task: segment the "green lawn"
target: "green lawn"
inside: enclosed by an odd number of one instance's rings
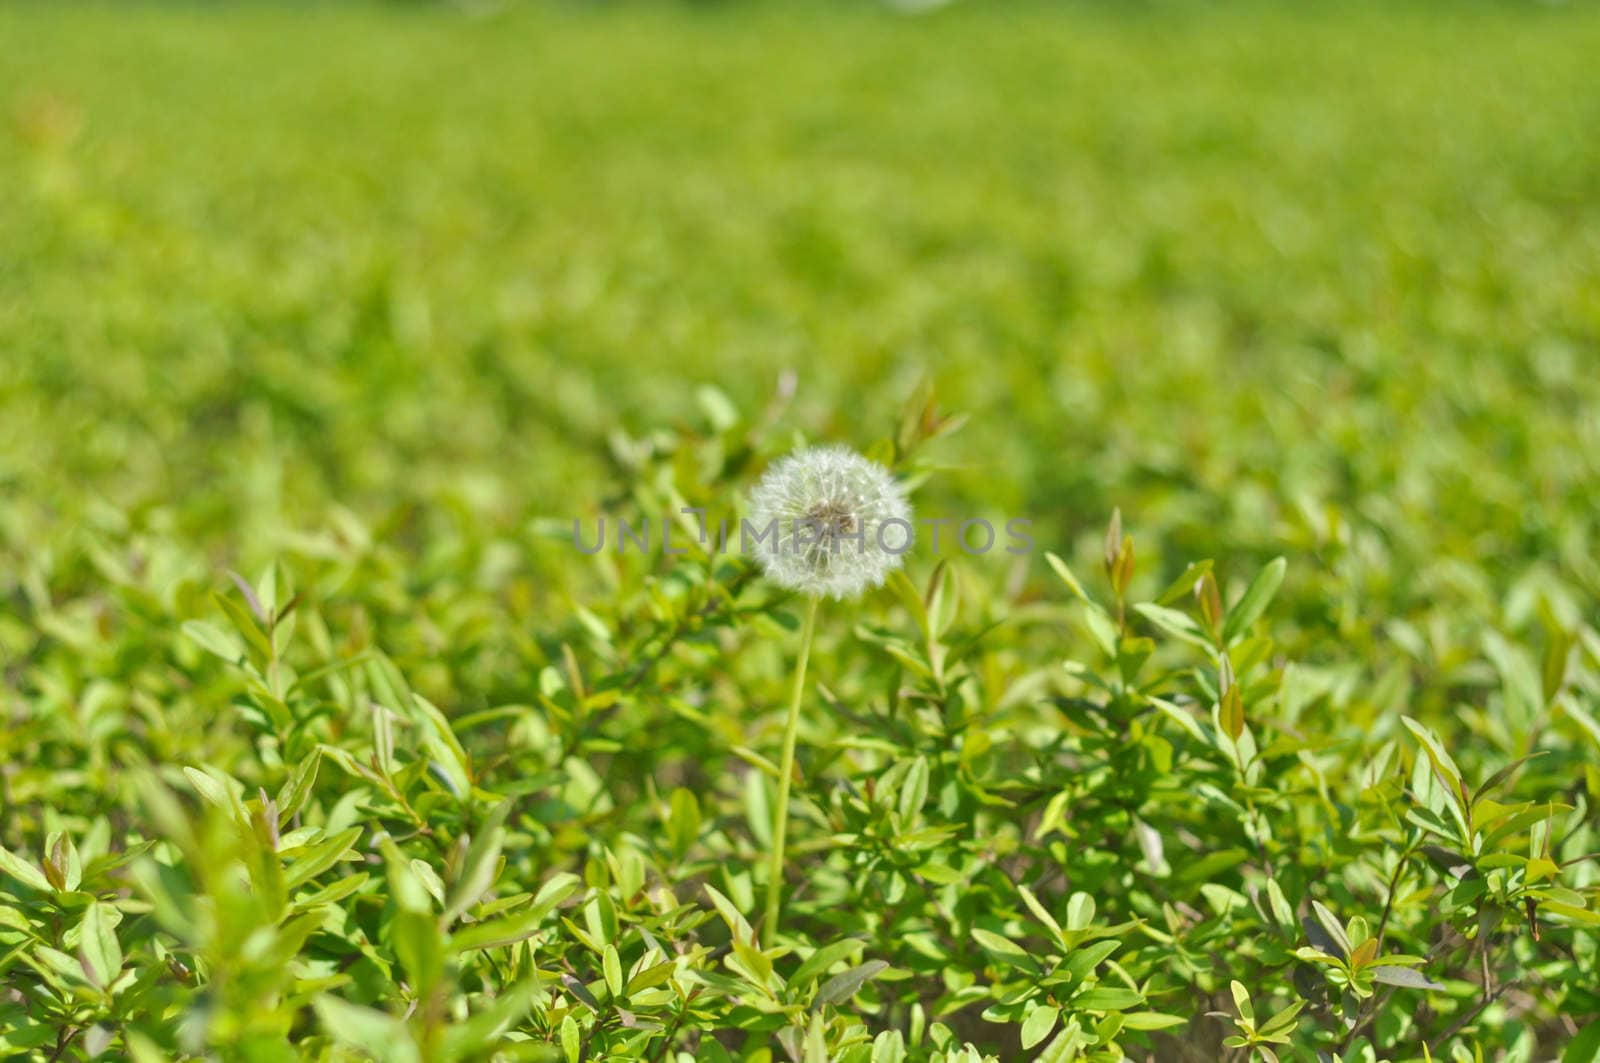
[[[77,1058],[524,1058],[978,1058],[1222,1058],[1238,979],[1264,1020],[1304,995],[1287,1059],[1319,1048],[1355,1059],[1520,1059],[1597,1059],[1597,944],[1600,826],[1600,8],[1592,4],[963,3],[915,17],[865,3],[600,5],[49,4],[0,6],[0,844],[27,868],[0,867],[0,1057]],[[918,515],[1033,519],[1033,555],[912,552],[905,585],[823,611],[802,744],[782,947],[764,955],[729,917],[759,914],[796,605],[739,561],[578,555],[570,522],[659,515],[685,502],[732,514],[766,463],[802,439],[869,447],[916,483]],[[1439,989],[1305,990],[1315,901],[1416,957]],[[1273,557],[1287,560],[1282,590],[1225,640],[1249,721],[1242,748],[1218,714],[1219,651],[1187,583],[1165,603],[1191,619],[1133,610],[1207,558],[1228,608]],[[1122,626],[1107,637],[1042,555],[1056,553],[1114,618],[1101,547],[1114,508],[1137,550]],[[1124,950],[1052,983],[1087,943],[1053,936],[1014,888],[1025,885],[1064,927],[1073,894],[1095,898],[1094,929]],[[937,439],[897,427],[924,382],[965,426]],[[962,592],[948,629],[929,636],[913,599],[931,580]],[[70,889],[47,864],[58,834],[82,866]],[[1452,795],[1537,752],[1470,808]],[[473,931],[521,918],[521,939],[478,947]],[[259,621],[228,572],[258,576]],[[952,674],[922,675],[944,638]],[[1402,716],[1438,733],[1433,759]],[[1294,914],[1275,922],[1268,882]]]

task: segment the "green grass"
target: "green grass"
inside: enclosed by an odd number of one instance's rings
[[[83,852],[83,889],[0,877],[0,1056],[165,1058],[528,1057],[576,1038],[587,1058],[711,1058],[808,1049],[841,1059],[902,1036],[908,1058],[1025,1057],[1028,1033],[1100,1028],[1102,1057],[1220,1059],[1237,978],[1264,1019],[1286,1004],[1312,901],[1378,928],[1446,988],[1308,1004],[1288,1047],[1436,1059],[1551,1060],[1598,1013],[1596,916],[1600,634],[1600,10],[1589,4],[966,4],[914,18],[859,4],[523,5],[477,16],[434,5],[0,5],[0,844],[39,871],[58,831]],[[914,478],[919,515],[1033,518],[1033,556],[912,553],[904,592],[952,580],[961,604],[933,645],[961,646],[953,676],[919,676],[930,639],[909,592],[822,610],[791,830],[787,952],[756,960],[730,912],[757,917],[792,631],[798,609],[737,562],[579,556],[570,521],[659,514],[682,499],[731,514],[764,464],[802,438],[873,447]],[[1138,612],[1193,562],[1210,558],[1226,604],[1281,555],[1283,588],[1231,646],[1258,763],[1242,765],[1215,702],[1218,658]],[[302,826],[359,832],[339,868],[371,873],[349,898],[272,904],[277,859],[251,821],[321,751]],[[1422,844],[1469,850],[1403,716],[1437,731],[1470,788],[1532,751],[1495,800],[1560,805],[1483,848],[1470,882],[1428,862]],[[1013,888],[1027,885],[1064,926],[1071,896],[1090,894],[1140,1002],[1090,1008],[1048,978],[1083,942],[1052,939]],[[1114,508],[1137,546],[1126,628],[1109,645],[1042,556],[1053,551],[1114,614],[1100,546]],[[531,943],[462,951],[461,938],[554,882],[567,923],[548,911]],[[669,1000],[606,988],[605,945],[627,966],[681,956]],[[229,570],[268,576],[296,627],[259,640]],[[500,832],[506,859],[461,912],[441,913],[472,864],[458,846]],[[896,427],[923,380],[967,425],[932,441]],[[136,979],[112,992],[69,967],[103,930]],[[207,765],[239,783],[248,806],[213,808],[183,768]],[[762,962],[793,981],[802,956],[851,936],[863,943],[768,997]],[[878,959],[890,967],[828,1003],[814,985]],[[1254,902],[1272,879],[1296,914],[1287,928]],[[1189,1024],[1153,1032],[1101,1024],[1153,1011]],[[369,772],[388,714],[400,722],[393,762]],[[507,1014],[446,1042],[443,1023],[494,1011]],[[1154,693],[1197,719],[1196,733],[1141,700]],[[1158,639],[1145,673],[1122,637]],[[1548,833],[1559,875],[1528,870]],[[458,736],[465,793],[443,778]],[[1524,917],[1529,898],[1547,912],[1539,942]]]

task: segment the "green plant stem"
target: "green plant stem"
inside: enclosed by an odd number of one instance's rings
[[[799,653],[794,672],[779,768],[778,796],[774,816],[772,846],[769,868],[765,916],[762,926],[764,944],[768,947],[775,943],[779,926],[789,802],[801,703],[808,660],[812,643],[819,598],[815,594],[808,597],[800,639]]]

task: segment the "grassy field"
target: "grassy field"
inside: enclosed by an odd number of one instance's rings
[[[753,1059],[1264,1059],[1229,982],[1253,997],[1260,1023],[1298,999],[1283,1058],[1410,1059],[1597,1059],[1600,790],[1600,13],[1593,4],[959,4],[915,18],[868,4],[343,5],[15,4],[0,11],[0,959],[0,1054],[18,1058]],[[869,449],[913,483],[919,515],[1032,519],[1035,553],[913,552],[902,584],[823,611],[804,732],[782,943],[753,941],[797,608],[739,559],[577,554],[571,521],[660,515],[686,502],[733,514],[764,466],[803,438]],[[1113,509],[1137,550],[1130,584],[1100,571]],[[1371,982],[1378,945],[1429,983]],[[1210,560],[1228,628],[1190,591]],[[1237,673],[1247,727],[1230,726],[1224,676]],[[941,434],[920,390],[966,424]],[[1046,550],[1101,604],[1080,603]]]

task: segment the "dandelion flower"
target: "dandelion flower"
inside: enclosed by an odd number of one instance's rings
[[[806,448],[775,462],[759,482],[751,496],[751,512],[746,521],[748,538],[767,577],[781,586],[814,595],[845,599],[882,584],[889,573],[898,568],[913,539],[912,512],[903,490],[887,468],[842,445]]]
[[[741,545],[752,534],[758,559],[767,577],[782,586],[807,594],[784,731],[767,880],[766,910],[762,925],[763,940],[769,948],[776,943],[781,912],[789,802],[806,671],[821,595],[840,599],[857,595],[870,586],[880,586],[912,543],[911,509],[890,471],[845,446],[805,448],[774,463],[751,493],[751,512],[741,529]]]

